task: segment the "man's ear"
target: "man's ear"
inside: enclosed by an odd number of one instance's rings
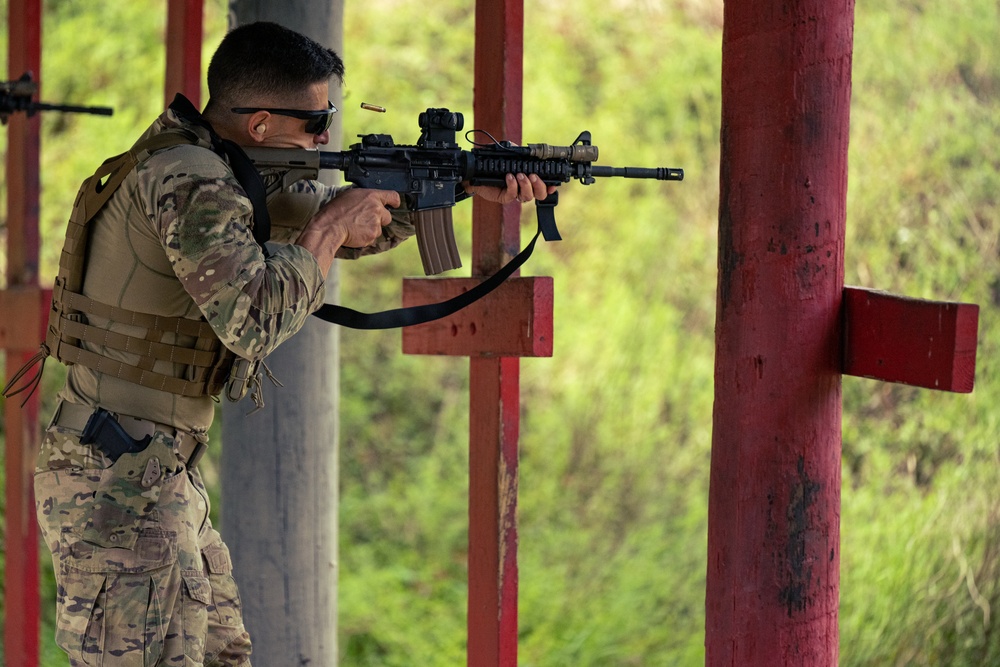
[[[266,111],[258,111],[247,116],[245,127],[247,133],[253,141],[259,143],[263,142],[268,130],[268,121],[271,114]]]

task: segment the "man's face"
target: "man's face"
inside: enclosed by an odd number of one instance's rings
[[[311,124],[308,120],[275,114],[271,114],[266,121],[268,130],[261,144],[268,147],[305,148],[312,149],[330,142],[330,132],[326,130],[319,134],[313,134],[306,131],[306,127]],[[315,111],[329,109],[329,83],[324,81],[312,85],[293,103],[287,103],[288,107],[305,111]]]

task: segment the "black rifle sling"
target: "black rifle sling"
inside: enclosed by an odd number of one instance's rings
[[[553,209],[558,201],[558,193],[553,193],[543,201],[536,201],[538,228],[534,237],[522,251],[492,276],[467,292],[439,303],[390,310],[373,313],[364,313],[339,305],[325,304],[311,314],[325,321],[350,328],[368,330],[396,328],[420,324],[449,316],[492,292],[524,264],[531,255],[538,237],[542,236],[547,241],[561,240],[555,221]],[[220,137],[189,100],[178,93],[169,107],[183,118],[208,130],[215,152],[227,157],[236,179],[244,189],[252,204],[254,213],[253,236],[262,249],[265,257],[269,255],[265,244],[270,238],[271,223],[266,204],[266,191],[262,178],[250,159],[238,144]]]
[[[486,296],[506,280],[529,259],[540,235],[547,241],[562,240],[556,225],[553,209],[558,202],[558,192],[549,195],[544,201],[536,201],[536,207],[538,228],[535,235],[522,251],[494,274],[470,290],[453,298],[437,303],[390,310],[368,314],[338,305],[325,304],[312,314],[328,322],[355,329],[371,330],[403,327],[421,324],[446,317]]]

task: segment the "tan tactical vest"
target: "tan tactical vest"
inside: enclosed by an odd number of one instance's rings
[[[165,317],[132,311],[98,302],[82,294],[90,223],[134,168],[156,151],[181,144],[193,144],[198,140],[192,133],[182,130],[170,130],[138,143],[127,152],[107,160],[80,188],[69,222],[57,277],[54,284],[52,304],[45,342],[41,354],[53,356],[65,364],[79,364],[89,369],[149,388],[188,397],[217,395],[224,387],[236,356],[224,347],[207,321],[178,317]],[[84,349],[82,342],[105,348],[110,348],[138,356],[138,363],[133,365]],[[153,367],[158,360],[189,366],[187,379],[154,372]],[[91,320],[127,325],[145,333],[141,335],[128,335],[90,324]],[[163,341],[168,333],[171,340],[195,340],[193,345],[181,345]]]

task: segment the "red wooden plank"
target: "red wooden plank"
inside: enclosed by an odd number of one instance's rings
[[[196,107],[200,106],[201,84],[201,56],[203,36],[203,0],[168,0],[167,28],[165,37],[166,53],[165,99],[168,105],[176,93],[183,93]]]
[[[37,667],[39,660],[39,636],[40,618],[38,528],[35,517],[32,475],[40,435],[38,425],[39,397],[36,391],[21,408],[21,400],[6,400],[4,406],[5,431],[6,509],[5,514],[6,528],[4,542],[6,561],[4,580],[6,616],[4,620],[5,661],[9,667]],[[37,289],[40,239],[38,221],[39,201],[40,115],[28,118],[23,114],[13,114],[8,123],[8,147],[5,174],[8,203],[7,238],[7,288]],[[9,79],[15,79],[30,70],[41,83],[41,0],[21,0],[8,3]],[[31,356],[32,352],[7,352],[5,358],[6,380]],[[32,317],[37,311],[37,307],[26,306]]]
[[[552,357],[553,303],[553,283],[551,277],[511,278],[485,298],[447,318],[402,329],[403,353],[459,356]],[[407,307],[436,302],[462,294],[480,283],[478,279],[467,278],[435,279],[418,278],[403,280],[403,306]]]
[[[841,446],[840,308],[842,293],[853,25],[853,2],[753,0],[725,3],[722,48],[721,154],[715,384],[709,504],[706,609],[706,663],[708,667],[836,666],[838,661],[839,545]]]
[[[916,299],[858,287],[846,287],[844,291],[843,360],[843,373],[863,377],[952,392],[969,393],[974,389],[979,307],[973,304]]]

